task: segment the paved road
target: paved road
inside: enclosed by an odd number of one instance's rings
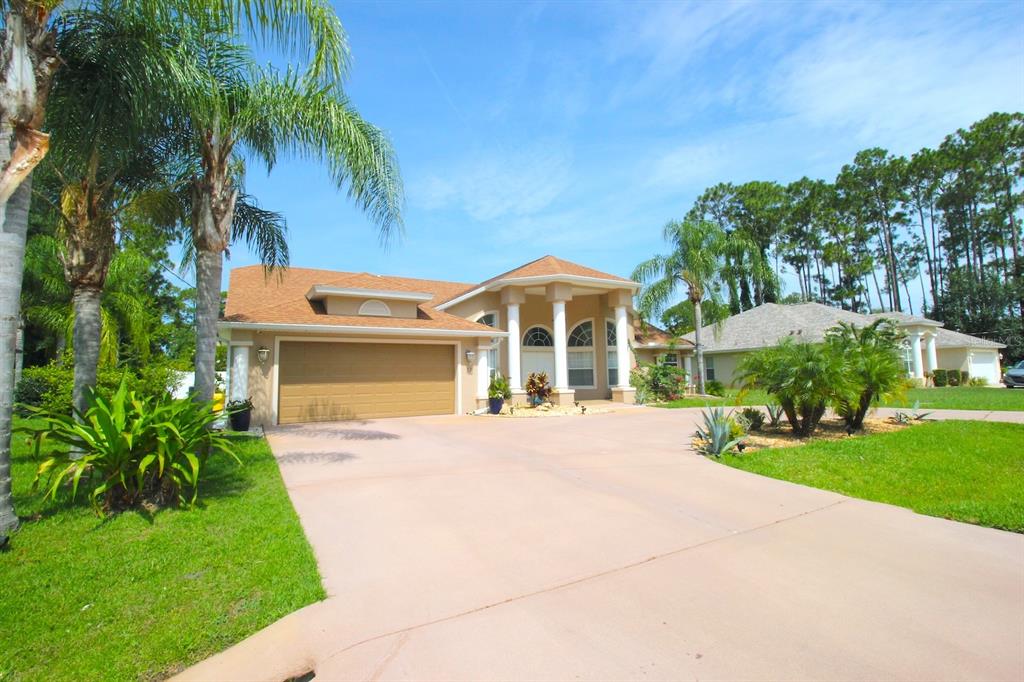
[[[288,489],[318,557],[329,599],[301,610],[185,673],[181,679],[278,681],[315,667],[318,680],[633,680],[637,679],[1014,680],[1024,679],[1024,536],[914,514],[909,511],[760,477],[716,464],[687,451],[695,412],[638,408],[610,414],[541,419],[423,418],[280,428],[269,435]]]

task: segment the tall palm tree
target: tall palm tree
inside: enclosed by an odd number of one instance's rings
[[[402,188],[394,153],[384,133],[362,119],[345,95],[338,80],[329,83],[310,74],[254,67],[246,56],[226,50],[221,41],[224,30],[208,17],[208,23],[196,26],[193,49],[212,78],[200,93],[190,93],[183,107],[198,172],[192,180],[191,240],[196,252],[196,316],[195,395],[198,400],[210,400],[215,386],[215,356],[224,254],[236,236],[256,245],[265,264],[272,266],[287,264],[274,223],[249,219],[238,226],[239,175],[233,171],[239,160],[252,159],[271,169],[280,153],[324,162],[338,188],[346,187],[349,197],[369,215],[385,240],[401,227]]]
[[[664,237],[672,249],[668,254],[656,256],[639,264],[631,277],[644,285],[638,295],[638,309],[644,317],[648,318],[658,314],[672,301],[680,287],[685,287],[687,299],[693,304],[695,329],[695,350],[697,365],[697,389],[703,395],[705,387],[704,347],[702,337],[702,302],[707,298],[718,301],[718,286],[721,276],[722,259],[727,245],[726,235],[718,225],[708,221],[687,219],[681,222],[672,220],[664,227]]]
[[[24,253],[27,232],[32,172],[48,151],[49,136],[41,130],[46,114],[51,81],[64,56],[58,54],[58,31],[76,31],[78,26],[62,11],[63,0],[0,0],[3,24],[0,40],[0,139],[0,546],[6,543],[10,532],[19,525],[10,498],[10,445],[14,382],[14,365]],[[75,5],[74,11],[110,16],[124,12],[145,14],[156,32],[178,26],[185,16],[214,15],[234,30],[247,30],[260,36],[265,41],[311,56],[311,73],[326,79],[339,77],[348,61],[344,33],[329,0],[96,0]],[[91,187],[67,197],[78,202],[79,209],[89,206]],[[93,257],[105,259],[104,249],[81,249],[83,267]],[[157,104],[162,87],[155,87],[135,102]],[[82,332],[94,339],[100,331],[94,323]],[[94,282],[105,266],[91,268]],[[96,311],[94,294],[87,303]],[[203,87],[199,78],[192,83],[193,88]],[[175,79],[166,78],[161,86]]]

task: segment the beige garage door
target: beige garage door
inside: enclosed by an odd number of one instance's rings
[[[278,422],[284,424],[290,423],[453,413],[455,409],[454,351],[452,345],[375,344],[320,342],[280,342]]]

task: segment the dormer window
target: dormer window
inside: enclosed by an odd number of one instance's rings
[[[358,310],[358,315],[375,316],[391,316],[391,310],[387,304],[380,300],[374,299],[370,299],[362,303]]]

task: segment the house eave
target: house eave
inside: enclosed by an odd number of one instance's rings
[[[343,287],[335,287],[323,285],[313,285],[305,295],[307,300],[321,300],[328,297],[367,298],[386,300],[411,301],[420,303],[429,301],[434,297],[431,293],[396,291]]]
[[[507,286],[535,286],[540,284],[557,283],[576,284],[593,288],[612,290],[621,289],[638,290],[641,285],[636,282],[578,275],[537,275],[526,277],[505,278],[487,283],[456,297],[437,306],[436,309],[442,311],[485,292],[499,290]]]
[[[347,325],[327,325],[284,323],[240,322],[222,321],[218,323],[218,330],[239,330],[281,332],[298,332],[343,335],[418,337],[426,336],[460,338],[503,338],[508,336],[508,332],[490,328],[484,330],[445,329],[414,327],[386,327]]]

